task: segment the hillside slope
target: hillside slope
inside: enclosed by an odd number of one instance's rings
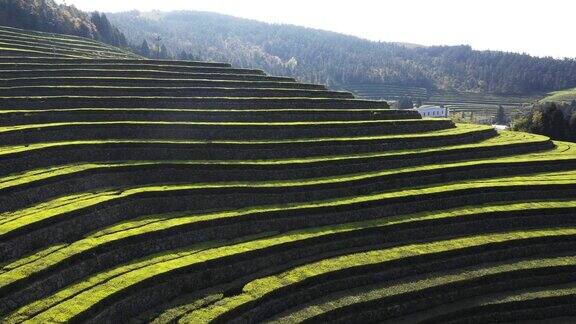
[[[115,27],[110,24],[105,15],[97,13],[88,14],[72,6],[68,6],[64,4],[58,4],[52,0],[0,0],[0,25],[37,31],[87,37],[120,47],[127,47],[127,42],[125,36]]]
[[[576,88],[570,88],[572,89],[568,89],[557,91],[550,93],[545,97],[541,99],[541,102],[549,102],[566,103],[570,103],[576,100]]]
[[[47,62],[56,62],[59,60],[48,60],[39,58],[139,58],[139,56],[131,52],[86,38],[73,36],[24,30],[4,26],[0,26],[0,57],[6,57],[6,60],[0,64],[2,69],[14,69],[24,73],[26,69],[33,69],[42,67],[39,64]],[[24,61],[25,64],[15,65],[10,60],[11,56],[18,57],[34,57]],[[48,65],[44,67],[49,69],[58,68],[58,65]],[[61,61],[65,63],[69,61]]]
[[[263,69],[274,74],[292,76],[304,81],[325,83],[337,88],[352,83],[379,83],[455,91],[467,91],[489,93],[518,94],[542,93],[576,86],[576,59],[559,60],[533,57],[527,55],[489,51],[476,51],[467,46],[444,46],[422,47],[382,42],[375,42],[331,32],[288,25],[276,25],[211,13],[199,12],[150,12],[142,13],[134,11],[109,15],[110,20],[124,32],[131,43],[140,44],[145,38],[150,43],[159,34],[164,44],[177,56],[183,50],[205,60],[228,61],[237,66]]]
[[[543,136],[512,132],[498,132],[487,126],[455,125],[449,120],[423,119],[413,110],[391,110],[385,102],[354,99],[349,92],[330,91],[321,85],[297,82],[290,78],[269,76],[260,70],[236,68],[224,63],[124,59],[120,58],[98,59],[13,56],[20,46],[0,47],[0,234],[0,322],[7,323],[33,322],[38,323],[80,322],[95,323],[144,322],[166,323],[241,322],[377,322],[522,321],[529,319],[576,318],[576,144],[554,142]],[[36,41],[35,34],[19,30],[18,38]],[[116,56],[119,50],[110,49],[109,57]]]

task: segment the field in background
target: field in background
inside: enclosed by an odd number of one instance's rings
[[[450,91],[437,91],[431,90],[421,87],[415,87],[380,84],[358,84],[352,83],[342,87],[350,91],[360,98],[371,99],[378,99],[390,101],[395,101],[402,97],[410,97],[414,102],[421,100],[423,104],[443,105],[450,109],[450,114],[455,117],[458,121],[464,121],[482,124],[491,124],[499,106],[503,106],[505,112],[509,120],[513,119],[524,112],[526,108],[531,106],[534,102],[538,101],[541,95],[523,96],[510,96],[475,93],[469,93]]]
[[[555,102],[559,103],[564,102],[568,102],[568,103],[574,100],[576,100],[576,88],[572,88],[570,89],[562,90],[549,93],[547,96],[540,100],[540,102]]]

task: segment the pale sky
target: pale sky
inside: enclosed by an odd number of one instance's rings
[[[572,0],[371,0],[286,0],[282,1],[268,0],[66,0],[65,2],[87,11],[117,12],[136,9],[141,11],[158,10],[195,10],[216,12],[273,23],[285,23],[339,32],[373,40],[412,43],[426,45],[449,45],[468,44],[477,49],[487,49],[529,53],[536,56],[576,57],[576,1]]]

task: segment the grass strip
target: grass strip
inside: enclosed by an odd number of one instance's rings
[[[194,249],[195,253],[163,262],[157,262],[145,267],[141,267],[112,278],[103,279],[105,273],[101,273],[69,287],[47,298],[37,301],[22,308],[5,318],[7,324],[28,319],[37,322],[66,322],[86,311],[105,298],[137,283],[176,269],[204,262],[216,258],[220,258],[291,241],[321,235],[317,228],[306,233],[277,236],[201,251]],[[242,294],[217,302],[213,306],[190,313],[190,317],[200,322],[208,322],[228,310],[260,297],[265,294],[279,288],[313,276],[355,266],[385,262],[412,256],[434,253],[487,244],[538,237],[576,235],[576,228],[557,228],[544,230],[521,231],[477,236],[422,244],[414,244],[394,248],[358,253],[320,261],[293,269],[281,275],[267,277],[252,282],[244,287]],[[122,268],[111,270],[118,271]]]
[[[144,194],[163,193],[174,191],[222,188],[268,188],[308,186],[358,180],[360,176],[346,178],[338,177],[321,180],[317,179],[293,181],[257,182],[235,183],[209,183],[151,186],[94,193],[84,193],[65,196],[24,209],[0,214],[0,238],[7,233],[24,228],[29,225],[38,222],[56,218],[60,215],[113,200]],[[423,195],[462,190],[469,190],[475,188],[493,188],[513,186],[521,186],[525,187],[543,185],[553,185],[574,184],[576,180],[576,170],[570,171],[542,173],[536,175],[481,179],[477,179],[469,181],[448,183],[439,185],[412,188],[368,195],[348,197],[305,203],[301,205],[296,203],[290,204],[291,208],[308,208],[331,207],[370,202],[400,197],[418,197]]]
[[[414,155],[426,153],[452,151],[474,148],[487,148],[504,149],[509,145],[520,143],[540,143],[548,141],[547,137],[537,135],[513,132],[501,132],[499,136],[485,140],[479,143],[459,145],[445,146],[438,148],[431,148],[347,155],[273,160],[231,160],[165,161],[143,161],[100,163],[84,163],[69,165],[56,166],[28,171],[3,177],[0,177],[0,189],[4,189],[51,178],[92,170],[112,170],[116,168],[152,166],[153,165],[188,165],[192,167],[196,165],[220,165],[224,167],[237,165],[256,166],[288,165],[293,164],[294,166],[306,164],[314,165],[338,161],[345,161],[356,162],[357,160],[396,156],[410,158]],[[471,166],[485,164],[533,161],[537,160],[544,161],[576,158],[576,145],[568,142],[555,142],[555,148],[535,153],[531,153],[488,159],[480,159],[472,161],[438,164],[431,164],[423,166],[405,167],[400,170],[392,169],[375,171],[367,174],[378,176],[400,173],[439,169],[462,166]]]
[[[155,217],[149,217],[117,224],[88,235],[84,239],[68,244],[51,246],[9,264],[4,265],[0,270],[0,288],[24,279],[29,276],[65,261],[70,258],[105,244],[156,231],[164,230],[183,225],[225,218],[238,217],[254,213],[271,212],[281,210],[279,206],[269,208],[253,208],[226,212],[172,217],[165,215],[159,215]],[[550,210],[576,207],[576,200],[558,200],[554,201],[536,201],[478,205],[480,206],[469,206],[442,211],[434,211],[389,217],[372,220],[328,226],[323,228],[330,228],[333,233],[345,232],[360,229],[390,226],[404,223],[417,222],[440,219],[446,219],[499,212],[512,212],[522,210]]]
[[[427,278],[415,280],[413,279],[404,280],[399,283],[387,283],[373,287],[364,287],[344,292],[339,292],[316,301],[312,301],[307,305],[292,313],[281,316],[270,321],[272,323],[291,323],[302,322],[324,313],[332,311],[347,306],[402,294],[413,293],[426,289],[474,279],[497,274],[521,270],[553,267],[557,266],[576,265],[576,256],[562,256],[564,257],[544,258],[508,262],[494,266],[489,264],[466,269],[459,269],[447,274],[441,274],[433,273]]]
[[[53,147],[57,147],[71,145],[110,144],[118,143],[129,144],[135,144],[139,143],[146,144],[212,144],[235,145],[256,145],[283,144],[306,143],[341,142],[351,142],[352,145],[355,141],[374,141],[398,139],[413,139],[428,138],[432,136],[436,137],[440,140],[444,136],[466,135],[491,130],[489,126],[458,124],[456,128],[444,130],[427,132],[415,134],[401,134],[373,136],[349,137],[338,137],[284,140],[245,141],[234,141],[230,140],[222,141],[218,140],[212,141],[193,141],[189,140],[183,141],[158,141],[150,140],[146,141],[132,140],[117,140],[95,141],[78,141],[43,143],[37,143],[25,145],[5,146],[0,148],[0,156],[5,155]]]

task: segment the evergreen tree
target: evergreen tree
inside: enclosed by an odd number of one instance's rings
[[[398,109],[412,109],[414,106],[412,99],[408,97],[402,97],[398,99]]]
[[[177,55],[178,60],[189,60],[190,56],[191,55],[186,52],[187,51],[182,50],[178,55],[178,57]]]
[[[507,123],[507,119],[503,106],[499,105],[495,118],[495,123],[499,125],[506,125]]]
[[[516,131],[531,132],[532,130],[532,116],[533,112],[529,112],[531,113],[522,116],[514,120],[514,121],[512,125],[512,130]]]
[[[418,98],[415,103],[415,107],[417,108],[421,106],[422,106],[423,102],[422,104],[422,99]]]
[[[167,47],[163,44],[161,47],[159,55],[160,60],[161,59],[168,59],[170,56]]]
[[[559,107],[555,104],[548,104],[543,107],[541,106],[534,107],[531,112],[525,116],[515,120],[513,124],[513,130],[522,131],[544,135],[549,137],[554,140],[576,140],[576,113],[572,113],[572,117],[568,119]],[[567,105],[562,107],[563,109],[568,107]]]
[[[144,39],[141,45],[139,50],[139,54],[145,57],[150,57],[150,49],[147,41]]]
[[[545,135],[544,126],[544,116],[541,110],[536,110],[532,113],[530,127],[529,131],[532,133],[538,134]]]
[[[91,16],[91,21],[96,27],[98,31],[98,39],[101,41],[114,45],[114,46],[125,47],[127,46],[126,38],[119,30],[110,23],[105,14],[101,14],[97,12],[93,12]]]
[[[564,116],[564,115],[554,102],[544,109],[543,114],[543,134],[544,134],[554,139],[560,139],[558,140],[566,139],[566,135],[568,127],[568,122]]]
[[[576,141],[576,112],[574,112],[571,117],[569,123],[569,127],[568,136],[569,140]]]

